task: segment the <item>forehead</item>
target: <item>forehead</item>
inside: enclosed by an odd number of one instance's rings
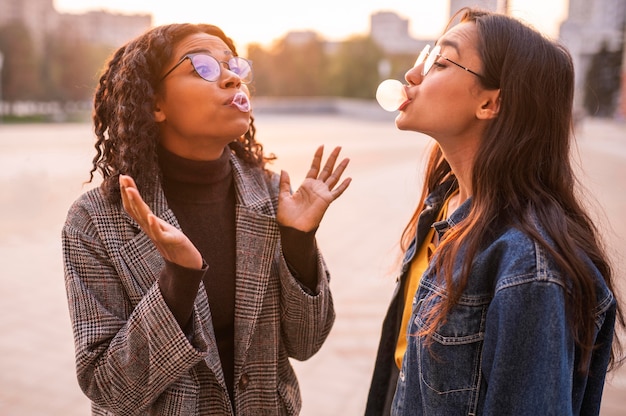
[[[232,56],[232,52],[223,40],[216,36],[203,33],[195,33],[184,38],[175,46],[173,60],[178,60],[184,56],[185,54],[197,52],[207,52],[219,59],[227,58],[227,57]]]
[[[465,22],[454,26],[450,29],[438,40],[437,44],[441,46],[443,50],[454,50],[456,54],[460,56],[477,53],[478,37],[478,32],[475,23],[471,22]]]

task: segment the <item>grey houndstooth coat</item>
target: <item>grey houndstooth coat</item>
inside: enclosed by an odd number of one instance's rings
[[[91,401],[94,415],[230,415],[232,411],[221,368],[205,288],[201,285],[194,306],[192,336],[186,337],[166,305],[156,282],[165,262],[151,241],[122,207],[108,204],[98,188],[84,193],[71,207],[62,231],[63,254],[66,287],[75,343],[78,383]],[[278,188],[278,174],[267,175],[259,169],[250,168],[231,155],[237,199],[236,216],[235,395],[237,415],[297,415],[302,407],[297,380],[288,359],[306,360],[319,350],[330,330],[335,316],[328,284],[329,276],[322,256],[318,254],[318,294],[312,296],[305,291],[290,273],[282,254],[278,227],[275,218]],[[155,215],[178,227],[177,220],[167,205],[163,192],[159,188],[152,208]]]

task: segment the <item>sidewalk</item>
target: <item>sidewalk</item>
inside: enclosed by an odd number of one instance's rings
[[[350,416],[363,414],[382,319],[394,286],[398,238],[417,201],[427,140],[415,134],[396,130],[391,119],[375,121],[329,115],[290,115],[262,114],[257,117],[258,137],[267,152],[274,152],[279,158],[273,168],[289,170],[294,186],[301,182],[316,146],[325,144],[327,152],[336,145],[343,145],[343,154],[351,158],[348,175],[353,177],[353,183],[343,196],[331,206],[318,232],[319,245],[332,272],[332,285],[337,315],[335,326],[322,350],[308,362],[294,362],[301,384],[304,404],[302,416]],[[87,188],[82,187],[91,167],[93,134],[90,125],[0,125],[0,257],[4,272],[0,287],[0,416],[82,416],[90,414],[89,403],[78,387],[74,371],[74,350],[63,281],[60,242],[60,230],[70,203]],[[626,210],[626,125],[594,120],[585,120],[578,136],[583,178],[610,221],[609,245],[615,253],[620,269],[616,276],[623,284],[626,230],[623,214]],[[607,385],[602,416],[622,415],[626,405],[626,369],[621,369]]]

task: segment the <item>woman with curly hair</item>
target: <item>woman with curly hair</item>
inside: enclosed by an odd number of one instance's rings
[[[395,121],[397,129],[425,133],[434,139],[420,201],[401,238],[404,255],[398,285],[385,318],[365,415],[598,415],[606,371],[620,362],[620,346],[614,335],[614,326],[625,322],[615,295],[614,277],[598,231],[583,206],[570,158],[575,71],[568,50],[512,17],[474,9],[464,9],[459,22],[448,29],[433,48],[428,47],[406,75],[406,98]]]
[[[318,148],[309,171],[300,187],[292,193],[288,174],[270,172],[261,144],[256,141],[247,83],[252,80],[252,63],[238,56],[233,42],[216,25],[173,24],[153,28],[116,51],[108,63],[95,94],[94,122],[97,139],[91,179],[97,170],[103,177],[102,185],[85,193],[70,208],[62,233],[66,289],[75,342],[78,383],[92,402],[93,415],[159,415],[298,415],[301,405],[299,386],[288,358],[305,360],[317,353],[335,321],[328,271],[315,243],[315,233],[328,206],[346,190],[351,179],[340,180],[349,160],[336,164],[340,150],[335,148],[322,168],[323,147]]]

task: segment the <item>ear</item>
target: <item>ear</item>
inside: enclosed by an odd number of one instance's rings
[[[482,95],[482,99],[480,107],[477,109],[476,116],[478,119],[487,120],[492,119],[497,117],[500,109],[500,90],[498,89],[496,90],[485,90]]]
[[[159,123],[165,121],[166,117],[165,113],[161,110],[161,107],[159,103],[160,100],[157,98],[154,108],[153,112],[154,114],[154,118],[155,122]]]

